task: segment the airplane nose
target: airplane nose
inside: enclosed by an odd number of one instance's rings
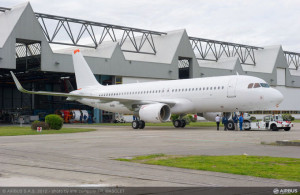
[[[283,94],[279,91],[275,89],[274,88],[273,97],[272,98],[274,103],[279,104],[284,100],[284,98]]]

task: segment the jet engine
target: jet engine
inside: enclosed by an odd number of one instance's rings
[[[206,120],[211,121],[215,121],[215,118],[218,114],[221,118],[223,113],[221,112],[205,112],[203,113],[197,113],[197,115],[205,118]],[[231,114],[230,112],[225,112],[226,117],[228,118],[232,115]]]
[[[171,114],[169,105],[158,103],[155,104],[151,104],[143,105],[140,109],[138,115],[139,113],[140,120],[142,120],[146,122],[158,123],[167,121],[168,119],[169,121]]]

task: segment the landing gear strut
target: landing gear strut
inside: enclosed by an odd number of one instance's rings
[[[135,129],[144,129],[145,125],[145,122],[142,120],[134,120],[132,123],[132,128]]]
[[[173,124],[175,128],[180,128],[178,127],[184,128],[186,125],[186,121],[184,120],[178,120],[178,119],[174,121]]]

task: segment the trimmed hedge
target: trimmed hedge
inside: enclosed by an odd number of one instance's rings
[[[283,120],[292,121],[296,120],[295,119],[291,114],[282,114],[282,116]]]
[[[35,120],[37,121],[34,121],[31,125],[31,129],[33,130],[37,130],[37,127],[42,127],[43,130],[49,130],[49,125],[47,123],[39,121]]]
[[[51,115],[47,115],[45,118],[45,122],[48,123],[48,124],[50,128],[51,129],[60,130],[62,128],[63,124],[63,118],[62,120],[61,116],[54,114],[49,114]]]

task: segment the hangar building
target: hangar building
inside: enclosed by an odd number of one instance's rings
[[[260,77],[284,94],[285,99],[279,107],[268,111],[257,111],[253,113],[290,113],[300,117],[300,72],[299,68],[300,60],[300,53],[284,51],[281,45],[259,47],[194,37],[189,37],[185,29],[166,32],[161,32],[102,23],[40,13],[35,13],[29,2],[10,8],[0,7],[0,121],[10,121],[6,116],[19,115],[39,115],[43,113],[53,113],[57,110],[64,109],[84,109],[92,112],[97,122],[109,122],[114,118],[113,114],[82,105],[76,102],[68,101],[61,97],[40,96],[20,93],[16,88],[8,71],[13,71],[26,89],[35,90],[69,92],[72,85],[76,88],[71,54],[74,48],[79,48],[82,52],[96,77],[102,85],[150,81],[168,79],[179,79],[239,74]],[[64,47],[58,49],[57,45]]]

